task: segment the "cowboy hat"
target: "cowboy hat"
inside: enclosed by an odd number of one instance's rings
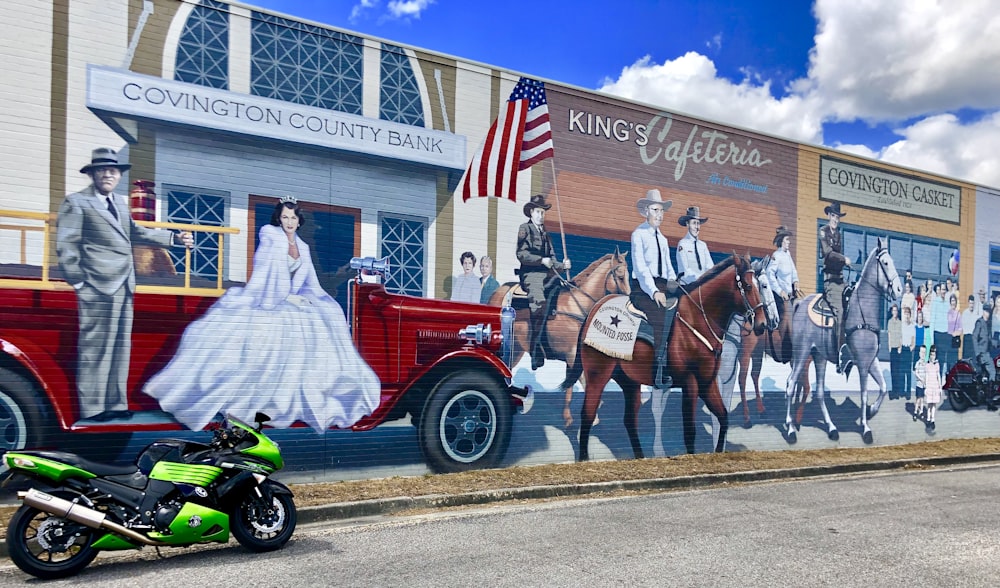
[[[531,212],[534,208],[541,208],[544,210],[549,210],[552,206],[546,203],[544,195],[536,194],[531,197],[529,202],[524,205],[523,209],[524,215],[530,218]]]
[[[639,199],[636,204],[638,212],[641,216],[645,217],[649,206],[653,204],[661,204],[664,212],[666,212],[672,205],[672,200],[664,201],[658,189],[651,189],[647,191],[645,198]]]
[[[776,228],[776,235],[773,240],[773,242],[776,247],[780,247],[781,242],[785,236],[790,237],[794,235],[784,224]]]
[[[702,224],[706,223],[708,219],[707,217],[700,217],[700,208],[697,206],[692,206],[687,208],[687,210],[685,214],[678,218],[679,225],[683,226],[687,226],[688,222],[695,219],[699,220]]]
[[[92,170],[105,167],[114,167],[122,171],[130,169],[132,165],[125,163],[119,163],[117,152],[111,148],[97,148],[92,151],[92,160],[90,164],[86,165],[80,169],[80,173],[88,173]]]
[[[842,212],[840,206],[840,202],[833,202],[824,208],[824,214],[835,214],[839,217],[846,216],[846,212]]]

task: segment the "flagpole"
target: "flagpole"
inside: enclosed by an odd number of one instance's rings
[[[568,258],[568,253],[567,249],[565,232],[561,212],[561,208],[557,182],[556,175],[556,170],[554,164],[554,156],[549,159],[552,170],[553,180],[553,186],[555,197],[557,214],[559,223],[559,227],[564,255],[564,259]],[[570,274],[570,270],[566,269],[567,280],[571,279]]]

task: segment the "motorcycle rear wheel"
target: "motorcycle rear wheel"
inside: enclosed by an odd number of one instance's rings
[[[75,575],[92,562],[98,553],[92,546],[98,532],[83,525],[28,506],[21,506],[13,516],[8,526],[7,541],[10,558],[22,571],[42,579],[56,579]]]
[[[260,487],[262,497],[253,489],[238,503],[231,514],[230,526],[232,534],[243,547],[255,552],[266,552],[276,550],[284,546],[292,536],[297,522],[297,513],[291,495],[272,493],[266,483]]]
[[[956,412],[964,412],[971,404],[965,393],[957,389],[949,389],[947,392],[948,399],[952,409]]]

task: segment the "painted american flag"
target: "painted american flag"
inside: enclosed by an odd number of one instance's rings
[[[505,106],[490,129],[482,146],[472,160],[459,185],[464,202],[473,196],[497,196],[516,200],[516,181],[518,172],[554,155],[551,128],[544,86],[542,82],[522,77],[513,90]]]

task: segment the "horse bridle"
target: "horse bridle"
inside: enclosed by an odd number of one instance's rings
[[[605,296],[614,292],[608,285],[608,280],[613,280],[613,285],[619,293],[625,291],[621,286],[621,282],[617,275],[617,271],[627,262],[621,261],[612,266],[605,278],[604,283],[604,294]],[[588,298],[595,304],[599,301],[577,285],[571,280],[567,280],[558,275],[560,281],[569,291],[571,296],[580,308],[584,307],[574,299],[577,292],[581,293]],[[558,310],[554,313],[570,317],[581,323],[586,323],[586,317],[578,314]]]
[[[888,248],[879,246],[876,250],[875,255],[877,264],[881,273],[885,278],[887,285],[885,289],[879,288],[879,281],[878,277],[873,285],[878,289],[882,290],[883,298],[890,303],[894,301],[892,290],[893,282],[893,278],[889,276],[887,268],[888,264],[883,262],[883,255],[889,255]],[[863,273],[860,279],[868,283],[872,283],[864,277]],[[898,272],[895,278],[898,279]]]
[[[878,290],[882,290],[883,298],[890,303],[894,301],[893,292],[893,285],[894,279],[888,275],[887,264],[883,262],[883,255],[889,255],[888,248],[880,246],[875,250],[875,260],[881,272],[881,275],[885,277],[887,284],[885,289],[880,288],[880,280],[877,276],[873,286]],[[867,330],[877,335],[882,329],[878,326],[869,324],[866,320],[863,309],[858,308],[861,315],[861,322],[856,325],[847,326],[845,329],[845,336],[859,330]],[[872,283],[863,272],[859,280],[870,284]],[[898,272],[895,278],[898,279]]]
[[[744,322],[741,328],[741,334],[748,335],[752,332],[756,314],[756,310],[764,306],[763,300],[755,306],[751,305],[747,293],[742,273],[750,273],[754,271],[749,264],[741,272],[741,267],[734,265],[736,283],[745,307]],[[721,344],[725,340],[716,333],[711,320],[707,315],[703,303],[699,301],[694,304],[700,310],[712,336]],[[702,339],[705,344],[711,348],[707,341],[699,334],[695,328],[678,313],[677,318]],[[692,295],[681,285],[681,291],[694,302]],[[700,296],[701,285],[698,290]],[[725,327],[721,331],[725,333]],[[739,260],[741,264],[745,262]]]

